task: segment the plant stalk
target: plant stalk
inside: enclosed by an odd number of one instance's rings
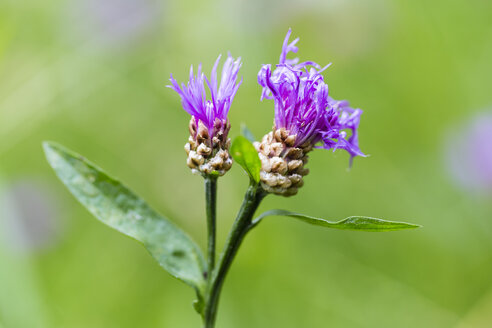
[[[204,321],[204,328],[213,328],[215,323],[219,299],[222,286],[229,269],[245,235],[250,230],[253,216],[255,212],[265,195],[265,194],[257,184],[251,184],[246,192],[243,202],[228,237],[216,269],[212,272],[212,276],[209,282],[205,298]]]
[[[217,189],[217,177],[209,176],[205,178],[206,212],[207,222],[208,237],[207,248],[207,264],[208,262],[207,275],[208,278],[210,281],[215,264],[216,240],[216,211]]]

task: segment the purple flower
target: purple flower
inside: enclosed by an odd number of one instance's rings
[[[461,121],[459,125],[452,128],[446,137],[446,163],[451,174],[455,181],[462,187],[470,191],[488,193],[492,192],[492,112],[486,112],[475,115],[467,121]]]
[[[321,142],[320,148],[331,149],[344,149],[350,154],[351,159],[356,156],[366,156],[359,150],[357,131],[362,110],[350,108],[348,101],[337,101],[328,96],[328,87],[321,74],[329,65],[322,68],[315,62],[309,61],[299,63],[298,58],[288,60],[286,55],[290,52],[296,53],[298,49],[296,45],[298,38],[289,43],[291,32],[290,28],[284,40],[279,62],[273,72],[270,64],[263,66],[258,75],[258,82],[263,88],[261,99],[273,99],[275,103],[275,129],[285,129],[289,135],[295,136],[294,146],[305,147],[309,145],[313,146]],[[349,136],[347,129],[351,132]]]
[[[189,80],[188,84],[182,83],[181,87],[171,74],[170,80],[172,84],[170,87],[178,93],[181,97],[184,110],[194,117],[197,122],[201,121],[208,128],[211,135],[215,134],[214,127],[218,119],[221,123],[227,121],[227,115],[234,97],[242,81],[237,84],[237,78],[238,72],[241,66],[241,57],[234,60],[230,53],[223,66],[220,84],[218,88],[217,73],[217,69],[221,56],[218,57],[212,70],[210,80],[207,79],[201,69],[201,63],[198,67],[198,70],[195,76],[191,65]],[[206,100],[205,80],[209,90],[211,100]]]
[[[184,82],[180,85],[171,74],[170,80],[173,85],[169,86],[181,96],[183,109],[190,114],[191,118],[189,126],[190,138],[184,148],[188,155],[187,164],[194,172],[207,176],[213,174],[223,175],[230,169],[232,162],[229,152],[231,142],[228,136],[230,125],[227,115],[234,97],[242,81],[237,84],[237,77],[241,64],[240,58],[234,60],[230,53],[223,66],[221,80],[218,87],[217,70],[221,55],[216,61],[212,70],[210,80],[206,78],[199,64],[196,76],[191,66],[189,81],[185,86]],[[205,88],[205,80],[208,87],[211,99],[207,100]]]
[[[90,41],[89,44],[94,44],[105,49],[114,48],[114,50],[127,50],[122,48],[135,46],[139,41],[143,41],[152,34],[156,30],[158,23],[162,21],[162,13],[161,6],[157,1],[147,0],[86,0],[82,1],[66,1],[69,5],[66,15],[68,30],[76,33],[70,36],[76,44],[84,43],[88,43],[76,37],[81,37]]]
[[[5,185],[0,185],[0,216],[0,247],[3,246],[1,242],[5,240],[7,248],[15,252],[33,252],[45,250],[55,245],[59,242],[62,235],[62,226],[59,221],[58,204],[57,199],[50,193],[51,187],[35,179],[22,179]]]

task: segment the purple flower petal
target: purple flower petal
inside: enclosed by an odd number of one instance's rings
[[[185,111],[194,116],[196,120],[202,121],[213,135],[214,123],[217,119],[222,121],[227,119],[228,112],[237,91],[242,82],[242,80],[237,83],[237,78],[239,70],[242,64],[240,57],[235,60],[229,53],[222,69],[221,80],[218,88],[217,69],[221,56],[218,57],[212,70],[210,80],[208,80],[202,72],[200,63],[196,76],[193,73],[193,66],[191,66],[189,80],[187,84],[182,83],[181,85],[176,81],[172,75],[170,76],[171,85],[168,86],[179,94],[182,100],[182,105]],[[205,88],[205,81],[209,89],[211,100],[207,100]]]
[[[359,149],[357,131],[362,110],[349,107],[348,101],[337,101],[328,96],[328,86],[320,73],[326,69],[330,64],[322,68],[317,63],[310,61],[299,63],[298,58],[290,60],[286,58],[289,52],[297,53],[298,49],[296,45],[298,38],[289,43],[291,32],[290,28],[283,42],[282,50],[278,64],[272,73],[270,64],[262,66],[258,74],[258,83],[263,87],[261,99],[273,99],[275,104],[275,129],[284,128],[292,135],[296,136],[296,146],[308,143],[314,145],[319,142],[323,144],[320,148],[331,149],[344,149],[350,154],[351,159],[356,156],[365,156]],[[351,132],[349,136],[347,129]]]

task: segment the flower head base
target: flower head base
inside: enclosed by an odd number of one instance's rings
[[[172,75],[170,80],[172,84],[170,87],[181,96],[183,109],[192,116],[189,125],[190,135],[189,142],[184,146],[188,155],[187,164],[193,172],[209,175],[215,173],[223,176],[230,168],[233,163],[229,153],[230,141],[228,135],[230,124],[227,115],[234,97],[242,81],[236,84],[238,72],[241,66],[240,58],[235,60],[229,55],[223,66],[220,85],[218,88],[217,69],[220,57],[216,60],[209,81],[201,71],[201,65],[199,65],[197,74],[193,75],[193,67],[191,67],[188,85],[183,84],[179,85]],[[211,100],[206,100],[205,81],[209,89]]]
[[[216,133],[212,136],[209,128],[201,121],[197,121],[193,115],[189,124],[190,137],[188,142],[185,146],[185,150],[188,156],[187,161],[188,168],[191,168],[193,173],[200,173],[204,175],[209,175],[215,172],[222,176],[232,167],[232,161],[229,152],[231,141],[228,137],[228,133],[230,129],[230,124],[228,120],[224,120],[216,119],[213,131]]]
[[[288,170],[270,171],[272,162],[283,161],[282,168],[289,165],[294,158],[289,155],[293,148],[301,152],[294,160],[303,162],[296,167],[296,171],[302,172],[301,177],[308,172],[302,167],[307,161],[307,154],[313,147],[328,149],[345,149],[351,156],[350,165],[354,156],[365,156],[360,150],[358,144],[357,130],[362,110],[349,107],[348,101],[336,101],[328,95],[328,87],[321,74],[329,65],[322,68],[314,62],[310,61],[299,63],[298,59],[287,59],[287,53],[292,52],[297,52],[296,44],[299,38],[289,44],[290,28],[284,40],[279,62],[273,72],[270,64],[263,66],[258,75],[258,82],[263,88],[261,99],[273,99],[275,104],[275,116],[273,132],[265,136],[262,141],[256,145],[262,161],[262,185],[267,191],[283,195],[293,195],[302,184],[302,181],[287,187],[288,183],[284,184],[284,179],[295,173]]]
[[[295,195],[300,187],[303,185],[303,177],[309,173],[309,170],[304,167],[308,160],[307,153],[312,149],[312,145],[308,143],[299,146],[295,146],[295,136],[289,134],[285,128],[279,128],[267,134],[263,137],[261,142],[254,142],[255,147],[258,152],[262,165],[262,169],[260,173],[260,178],[263,189],[268,192],[280,195],[287,196]]]

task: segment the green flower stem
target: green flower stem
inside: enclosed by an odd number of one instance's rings
[[[204,320],[204,328],[214,328],[220,293],[222,286],[228,271],[246,233],[250,230],[253,216],[255,212],[265,195],[265,193],[255,183],[248,187],[241,207],[227,239],[225,246],[217,267],[214,271],[208,286],[205,299]]]
[[[216,237],[216,210],[217,188],[217,177],[209,176],[205,178],[206,211],[207,221],[208,237],[207,254],[208,268],[207,270],[208,274],[208,278],[211,279],[211,273],[213,272],[215,264]]]

